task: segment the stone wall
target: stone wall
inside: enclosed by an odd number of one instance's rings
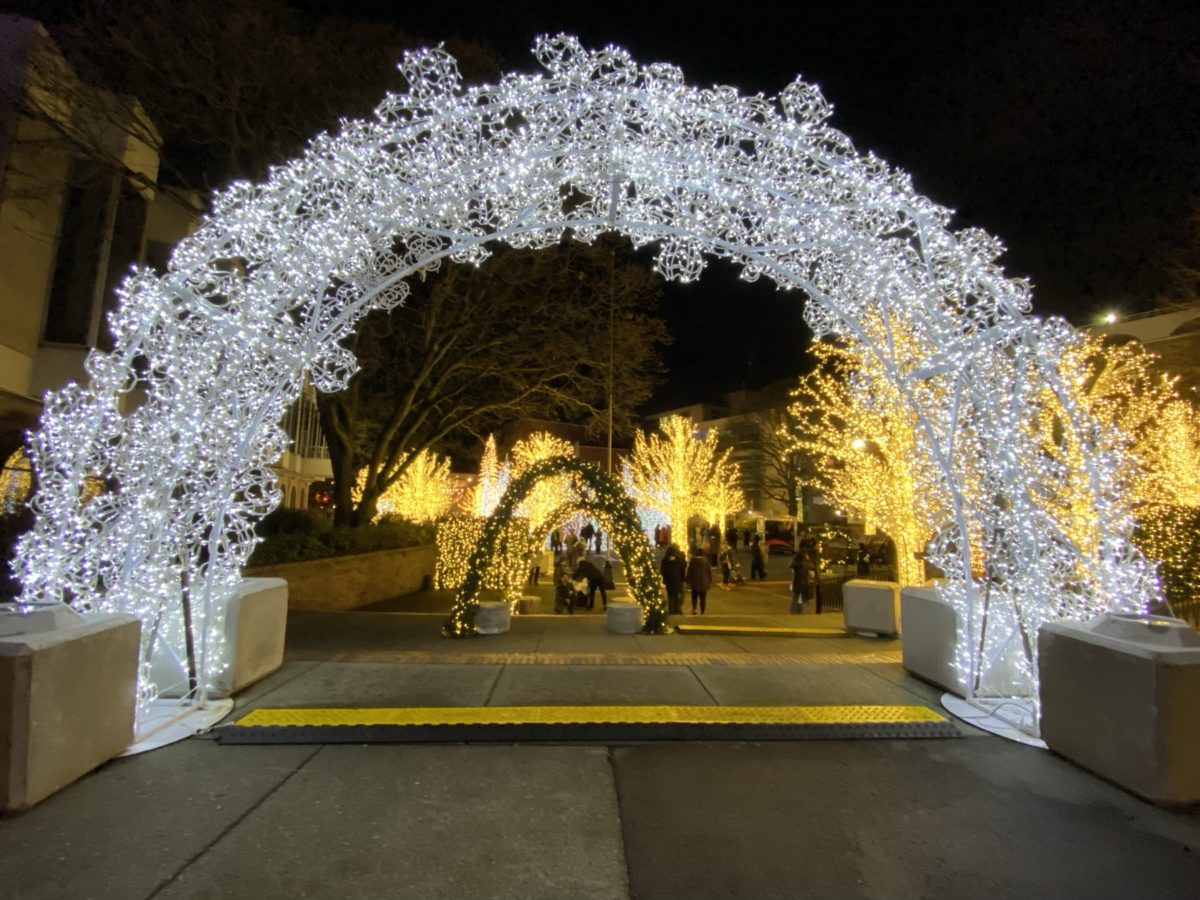
[[[288,581],[289,609],[327,611],[344,611],[422,589],[426,576],[432,581],[435,559],[435,546],[431,544],[417,547],[327,558],[303,562],[262,566],[244,569],[244,577],[278,577]]]

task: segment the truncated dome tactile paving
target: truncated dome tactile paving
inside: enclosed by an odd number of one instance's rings
[[[257,709],[232,724],[214,730],[221,744],[252,744],[577,741],[594,742],[662,740],[758,740],[960,738],[959,728],[936,711],[919,705],[793,706],[570,706]]]

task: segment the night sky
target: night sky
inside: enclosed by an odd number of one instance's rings
[[[1200,5],[1193,0],[974,0],[835,0],[724,4],[722,14],[699,13],[699,4],[625,3],[399,2],[392,0],[290,0],[306,16],[386,20],[431,43],[456,37],[477,40],[501,55],[504,70],[537,68],[529,50],[537,34],[571,31],[588,46],[619,44],[643,64],[663,60],[679,65],[692,85],[731,84],[746,93],[776,94],[798,75],[818,84],[834,106],[833,124],[866,150],[911,173],[918,190],[957,212],[956,227],[979,226],[1000,237],[1009,249],[1002,261],[1010,274],[1033,280],[1035,314],[1060,314],[1081,325],[1108,309],[1129,313],[1151,308],[1166,287],[1164,275],[1169,257],[1197,239],[1188,219],[1200,205]],[[666,353],[671,376],[647,411],[706,398],[721,390],[752,387],[801,371],[806,340],[799,293],[776,291],[770,283],[743,284],[729,266],[716,263],[698,285],[667,285],[663,308],[677,341]]]
[[[1188,215],[1200,202],[1200,13],[1192,2],[1061,0],[1052,3],[915,0],[727,4],[723,15],[672,12],[658,4],[434,4],[397,6],[362,1],[337,4],[341,14],[386,17],[424,38],[478,38],[503,55],[506,69],[536,67],[528,50],[538,33],[569,31],[589,46],[619,43],[641,62],[670,61],[682,67],[689,83],[730,83],[745,92],[775,94],[798,74],[818,84],[835,106],[833,123],[858,145],[913,173],[917,189],[958,212],[956,226],[981,225],[1007,243],[1006,270],[1033,280],[1035,314],[1061,314],[1081,325],[1109,308],[1130,312],[1148,308],[1162,291],[1166,258],[1189,241]],[[764,283],[744,285],[729,266],[716,265],[697,286],[668,286],[664,304],[677,341],[667,354],[672,377],[651,406],[659,408],[703,398],[711,391],[756,385],[797,372],[808,336],[800,315],[800,297]]]

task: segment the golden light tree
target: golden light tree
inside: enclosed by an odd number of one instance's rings
[[[394,515],[419,523],[432,522],[444,516],[452,507],[453,487],[449,459],[423,448],[408,462],[401,476],[386,489],[376,502],[375,522],[387,515]],[[352,497],[357,504],[368,472],[361,469]]]
[[[1169,600],[1192,602],[1200,595],[1200,580],[1191,561],[1198,543],[1197,514],[1200,510],[1200,416],[1194,406],[1178,396],[1175,378],[1160,373],[1154,356],[1139,343],[1107,344],[1100,337],[1084,336],[1061,361],[1076,402],[1115,435],[1120,434],[1131,449],[1123,473],[1128,509],[1138,525],[1134,540],[1149,558],[1161,562],[1160,571]],[[1093,509],[1094,489],[1083,466],[1083,455],[1071,429],[1063,427],[1063,412],[1058,398],[1048,394],[1034,427],[1040,429],[1044,453],[1068,475],[1060,490],[1046,497],[1046,505],[1064,532],[1082,546],[1095,550],[1102,527]]]
[[[8,457],[0,471],[0,513],[9,514],[14,513],[28,501],[32,493],[33,485],[32,468],[24,449],[17,449]]]
[[[518,508],[517,514],[529,522],[532,539],[541,540],[553,528],[563,523],[571,511],[571,502],[574,492],[570,478],[564,475],[544,479],[533,486],[526,498]],[[537,463],[555,457],[576,457],[576,451],[574,445],[545,431],[533,433],[514,444],[510,452],[511,477],[516,480]]]
[[[489,434],[484,447],[473,502],[474,514],[485,517],[490,515],[498,503],[507,482],[507,472],[500,466],[494,435]]]
[[[794,434],[795,447],[810,458],[813,464],[801,478],[809,486],[821,491],[839,508],[864,521],[867,532],[876,529],[889,536],[895,544],[898,581],[904,585],[923,582],[923,566],[916,556],[931,536],[932,509],[927,505],[927,492],[919,491],[921,450],[914,413],[892,386],[874,370],[871,358],[857,352],[851,345],[820,341],[811,346],[819,365],[799,382],[790,410],[799,427]]]
[[[661,421],[658,434],[636,434],[633,450],[623,470],[623,480],[626,489],[638,505],[666,516],[678,536],[685,532],[688,517],[696,513],[713,522],[744,505],[738,465],[730,460],[731,450],[720,451],[715,429],[700,435],[690,419],[682,416],[669,416]]]

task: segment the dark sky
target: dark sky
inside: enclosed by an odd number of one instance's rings
[[[693,85],[731,84],[746,92],[777,93],[799,74],[820,86],[834,106],[833,124],[865,149],[912,173],[918,190],[957,212],[955,226],[981,226],[1002,239],[1009,249],[1002,261],[1010,274],[1032,278],[1035,310],[1084,323],[1106,309],[1132,312],[1149,307],[1163,290],[1166,259],[1196,239],[1188,217],[1200,204],[1200,6],[1196,0],[800,0],[787,3],[725,3],[718,14],[699,12],[700,4],[624,3],[405,2],[394,0],[290,0],[310,16],[385,20],[431,42],[457,37],[478,40],[502,55],[505,69],[536,69],[530,50],[535,35],[565,31],[577,34],[588,47],[619,43],[641,62],[667,61],[678,64]],[[799,294],[777,292],[770,283],[744,284],[722,263],[695,285],[667,287],[664,305],[676,342],[666,355],[671,379],[651,404],[653,410],[709,397],[717,391],[757,385],[800,371],[806,342]]]
[[[669,61],[681,66],[689,83],[730,83],[745,92],[775,94],[798,74],[819,84],[836,109],[832,122],[856,143],[913,174],[917,189],[958,212],[957,225],[981,225],[1006,242],[1005,269],[1034,280],[1035,313],[1060,314],[1082,324],[1105,309],[1144,310],[1163,289],[1164,258],[1188,241],[1187,218],[1200,199],[1200,6],[1191,2],[1075,0],[1051,2],[912,0],[725,4],[725,12],[713,15],[652,4],[406,4],[349,1],[337,4],[341,14],[387,17],[411,32],[437,40],[454,36],[482,40],[503,55],[506,68],[534,68],[529,48],[538,33],[569,31],[591,46],[618,43],[642,62]],[[699,285],[668,287],[666,309],[677,339],[668,354],[671,379],[655,400],[658,408],[700,398],[711,390],[752,386],[798,371],[797,359],[807,339],[797,294],[777,292],[770,284],[743,285],[726,266],[714,266]]]

